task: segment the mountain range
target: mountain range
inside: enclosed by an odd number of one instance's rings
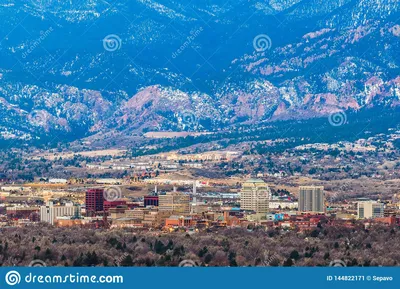
[[[357,111],[363,108],[382,106],[388,109],[397,109],[400,103],[400,42],[400,2],[396,0],[267,0],[263,1],[247,0],[224,1],[220,0],[199,1],[157,0],[106,1],[98,0],[0,0],[0,138],[24,141],[43,138],[74,140],[89,136],[124,135],[138,135],[150,131],[211,131],[229,129],[230,125],[266,122],[283,119],[313,118],[347,110]]]

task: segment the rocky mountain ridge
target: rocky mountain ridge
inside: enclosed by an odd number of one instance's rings
[[[74,1],[34,0],[16,1],[0,1],[1,26],[0,65],[0,138],[21,140],[38,139],[45,134],[55,138],[59,135],[67,135],[72,139],[112,131],[119,134],[134,134],[149,131],[202,131],[227,129],[231,124],[264,122],[282,119],[308,118],[327,115],[340,110],[358,110],[365,107],[383,106],[390,110],[399,106],[400,100],[400,81],[398,52],[400,48],[399,2],[394,0],[340,0],[336,1],[304,0],[237,1],[233,3],[215,0],[204,3],[185,3],[173,0],[112,1],[80,0]]]

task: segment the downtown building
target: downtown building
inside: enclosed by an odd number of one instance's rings
[[[299,212],[322,213],[326,212],[325,211],[325,202],[324,187],[322,186],[300,186],[299,191]]]
[[[190,197],[189,195],[178,192],[167,192],[169,193],[161,194],[158,197],[158,207],[159,211],[168,211],[173,213],[171,214],[181,215],[185,215],[190,214]]]
[[[385,204],[374,201],[369,200],[367,201],[361,201],[357,203],[357,215],[358,219],[364,219],[383,218],[384,216],[384,205]]]
[[[109,210],[113,208],[128,207],[127,204],[128,203],[124,200],[120,200],[110,201],[104,200],[103,204],[103,208],[104,212],[109,212]]]
[[[102,212],[103,212],[104,208],[104,189],[99,189],[95,188],[97,189],[88,189],[86,192],[85,200],[86,210],[86,215],[89,216],[93,216],[97,214],[95,213]]]
[[[264,214],[268,213],[269,209],[269,202],[271,198],[271,192],[268,186],[263,180],[259,179],[250,179],[243,183],[242,188],[240,192],[240,205],[241,209],[246,210],[253,211],[257,214]]]
[[[6,210],[6,214],[8,219],[28,219],[33,222],[41,220],[40,219],[40,207],[17,206],[16,206],[12,207],[7,207]]]
[[[58,217],[70,217],[79,216],[80,214],[80,207],[76,206],[72,203],[67,203],[63,206],[59,205],[54,205],[53,202],[47,202],[45,206],[41,206],[40,209],[40,220],[43,222],[49,223],[53,226]]]
[[[154,195],[148,195],[150,196],[145,196],[144,199],[144,207],[151,206],[159,206],[159,197]]]

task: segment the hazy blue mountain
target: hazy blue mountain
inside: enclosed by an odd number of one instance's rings
[[[232,1],[220,0],[197,1],[151,0],[112,1],[86,0],[55,1],[51,0],[0,0],[0,138],[13,139],[34,139],[42,136],[77,138],[97,133],[115,131],[128,134],[151,130],[204,130],[225,128],[234,123],[268,121],[278,119],[312,117],[329,114],[335,111],[381,105],[391,109],[400,103],[399,53],[400,47],[399,2],[395,0],[269,0],[265,1],[239,0]]]

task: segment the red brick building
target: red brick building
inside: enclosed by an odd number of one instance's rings
[[[102,189],[88,189],[86,193],[86,203],[85,201],[86,207],[86,213],[88,216],[97,214],[96,213],[104,210],[104,190]]]
[[[126,206],[127,204],[127,202],[123,200],[117,200],[115,201],[104,201],[104,203],[103,208],[105,212],[108,212],[110,208],[115,208],[119,206]]]
[[[145,196],[144,199],[144,207],[151,206],[158,206],[159,204],[159,197],[157,196]]]

